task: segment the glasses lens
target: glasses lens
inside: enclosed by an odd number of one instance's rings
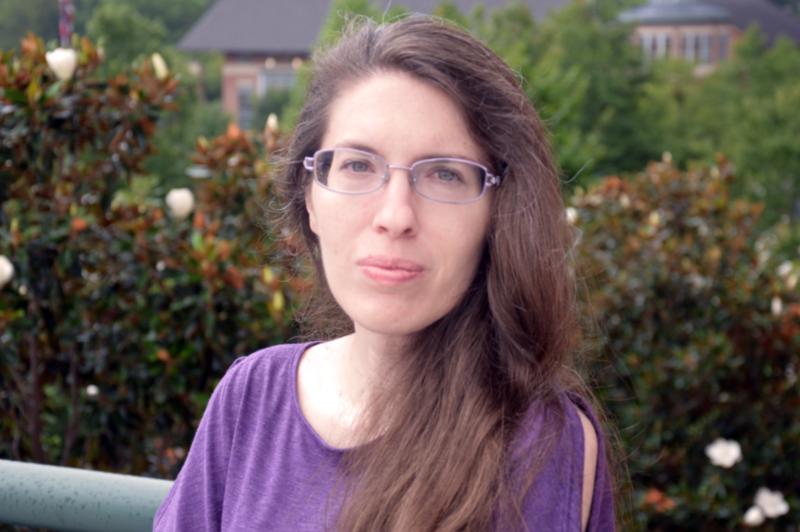
[[[473,201],[482,195],[486,172],[482,167],[472,163],[448,159],[432,159],[426,161],[422,161],[414,165],[413,172],[416,189],[422,195],[434,200],[457,203]]]
[[[316,177],[321,184],[334,191],[346,193],[360,193],[369,192],[380,187],[386,168],[386,163],[378,156],[357,150],[342,148],[321,151],[316,154],[315,165]]]

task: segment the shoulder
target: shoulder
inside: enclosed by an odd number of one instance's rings
[[[597,433],[592,422],[582,410],[578,409],[577,412],[581,422],[583,439],[583,475],[581,505],[581,517],[582,529],[586,529],[587,524],[592,501],[597,461],[598,449],[598,442]]]
[[[311,344],[307,343],[297,344],[282,344],[261,349],[248,355],[237,358],[231,365],[213,391],[204,417],[212,416],[218,410],[225,413],[225,419],[229,422],[235,421],[250,402],[259,403],[258,399],[265,394],[275,397],[285,395],[290,385],[296,362],[300,355]]]
[[[285,364],[290,363],[314,342],[306,343],[293,343],[281,344],[260,349],[248,355],[237,358],[233,363],[227,372],[233,375],[234,377],[254,371],[258,372],[263,371],[268,371],[274,367],[279,367]]]
[[[582,452],[582,459],[581,520],[582,530],[601,531],[615,530],[614,501],[611,475],[609,469],[605,435],[596,413],[587,399],[580,395],[569,393],[567,396],[572,407],[573,415],[577,417],[580,429],[576,430]]]
[[[237,358],[227,370],[219,386],[233,386],[245,384],[253,380],[261,381],[265,379],[269,379],[277,373],[291,371],[293,365],[302,353],[312,343],[293,343],[291,344],[283,344],[267,347],[256,351],[248,355]]]
[[[613,497],[610,489],[605,461],[604,434],[588,401],[571,393],[563,393],[534,405],[520,429],[521,445],[514,450],[520,453],[523,461],[513,460],[523,475],[532,468],[536,473],[533,482],[526,491],[523,512],[527,523],[538,530],[545,524],[549,530],[613,530]]]

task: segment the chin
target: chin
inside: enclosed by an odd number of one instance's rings
[[[416,305],[401,309],[377,308],[369,308],[365,307],[348,309],[344,307],[345,312],[353,322],[356,328],[375,334],[387,336],[408,336],[419,332],[442,316],[437,313],[422,316],[415,312]]]
[[[374,316],[363,319],[353,319],[356,329],[360,329],[375,334],[394,337],[404,337],[412,335],[424,329],[430,323],[407,322],[403,320],[393,319],[378,319]]]

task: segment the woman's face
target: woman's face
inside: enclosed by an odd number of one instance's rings
[[[390,336],[411,334],[420,330],[442,317],[456,305],[472,281],[482,253],[490,217],[491,201],[490,191],[476,202],[463,204],[438,203],[418,195],[412,188],[409,173],[402,169],[391,169],[389,182],[377,191],[362,195],[345,195],[325,189],[314,180],[305,193],[311,229],[318,237],[325,275],[333,296],[354,323],[356,328]],[[321,149],[340,147],[357,148],[383,156],[389,164],[408,166],[418,160],[434,157],[458,157],[486,164],[485,154],[468,133],[468,126],[458,106],[442,91],[403,73],[385,72],[375,74],[348,87],[332,102],[327,130],[321,142]]]

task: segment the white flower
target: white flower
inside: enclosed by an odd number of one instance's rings
[[[85,390],[87,395],[90,397],[96,397],[99,393],[99,389],[96,385],[92,384],[86,386]]]
[[[757,506],[753,506],[748,509],[743,518],[744,525],[750,527],[755,527],[761,525],[765,521],[765,517],[763,511]]]
[[[63,81],[71,79],[77,66],[77,55],[75,50],[67,48],[58,48],[54,50],[46,53],[46,60],[50,68],[56,75],[58,79]]]
[[[767,488],[762,487],[758,491],[755,497],[755,503],[763,512],[766,517],[771,518],[775,518],[788,513],[789,509],[788,503],[786,502],[782,493],[777,491],[772,491]]]
[[[162,80],[168,76],[169,72],[168,68],[165,61],[161,55],[156,52],[151,55],[151,60],[154,70],[157,79]]]
[[[650,226],[657,227],[661,222],[661,217],[658,211],[653,211],[649,214],[648,218],[648,222]]]
[[[279,128],[279,124],[277,116],[275,113],[270,113],[267,119],[266,124],[266,128],[269,133],[276,134]]]
[[[171,215],[178,220],[186,218],[193,209],[194,207],[194,197],[191,191],[187,188],[180,188],[176,189],[172,189],[166,196],[166,202],[170,210]]]
[[[798,282],[798,275],[794,273],[786,277],[786,285],[789,290],[793,290],[797,284]]]
[[[780,298],[776,296],[772,298],[771,303],[771,311],[774,316],[780,316],[783,310],[783,304]]]
[[[782,278],[786,278],[792,273],[793,267],[792,263],[789,261],[783,261],[778,267],[776,271],[777,275]]]
[[[567,207],[566,210],[566,216],[568,223],[573,224],[573,225],[578,221],[579,215],[577,210],[573,207]]]
[[[0,290],[13,278],[14,274],[14,267],[12,262],[4,255],[0,255]]]
[[[742,456],[740,444],[733,440],[727,440],[722,438],[718,438],[705,448],[705,453],[713,465],[726,468],[729,468],[741,460]]]

